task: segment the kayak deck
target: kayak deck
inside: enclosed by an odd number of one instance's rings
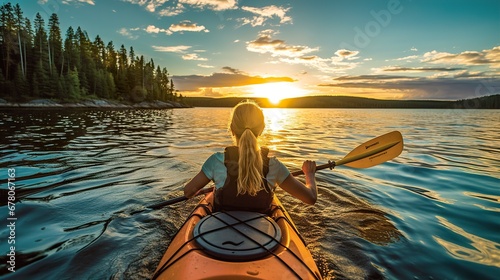
[[[235,259],[231,260],[215,258],[203,248],[196,240],[200,236],[194,236],[195,228],[200,221],[212,212],[213,198],[213,193],[208,193],[199,203],[173,239],[162,258],[152,279],[321,279],[321,275],[315,262],[290,217],[275,195],[269,217],[278,225],[281,232],[279,240],[274,240],[279,244],[257,259],[247,260]]]

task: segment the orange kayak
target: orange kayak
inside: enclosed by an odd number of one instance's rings
[[[155,272],[153,279],[269,279],[321,279],[321,274],[311,254],[288,214],[275,195],[270,216],[258,213],[239,211],[232,211],[212,213],[213,193],[209,192],[199,203],[170,243]]]

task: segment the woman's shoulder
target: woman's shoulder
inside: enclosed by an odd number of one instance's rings
[[[215,161],[224,162],[224,152],[214,152],[212,155],[211,154],[207,160],[208,161]]]
[[[275,156],[271,156],[270,158],[269,156],[269,172],[266,177],[270,181],[272,185],[281,184],[290,174],[290,172],[286,166]]]
[[[279,166],[284,165],[276,156],[273,156],[269,157],[269,163],[270,167],[273,166]]]
[[[224,163],[224,153],[220,152],[215,152],[206,159],[204,164],[202,164],[206,167],[210,166],[211,167],[217,166],[218,165],[222,163],[223,165]]]
[[[276,157],[275,153],[271,150],[269,153],[268,157],[269,159],[269,168],[272,169],[286,169],[286,166]]]

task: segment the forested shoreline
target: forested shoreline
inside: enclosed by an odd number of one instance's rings
[[[49,99],[64,103],[101,99],[133,104],[148,101],[174,102],[182,101],[182,95],[178,94],[166,68],[155,64],[153,59],[148,60],[143,56],[136,56],[132,45],[128,50],[123,44],[117,50],[112,41],[106,43],[98,34],[93,41],[84,29],[69,27],[63,39],[57,14],[53,13],[48,20],[48,25],[38,12],[32,24],[28,17],[24,17],[20,4],[13,5],[9,2],[0,7],[0,55],[2,59],[0,67],[0,97],[10,102],[25,102],[35,99]]]

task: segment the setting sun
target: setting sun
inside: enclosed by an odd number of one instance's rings
[[[270,83],[255,85],[253,87],[254,96],[259,97],[263,97],[268,98],[268,100],[274,104],[278,104],[281,100],[287,98],[291,98],[300,96],[305,95],[306,91],[302,89],[291,83],[287,82],[280,82],[276,83]]]

